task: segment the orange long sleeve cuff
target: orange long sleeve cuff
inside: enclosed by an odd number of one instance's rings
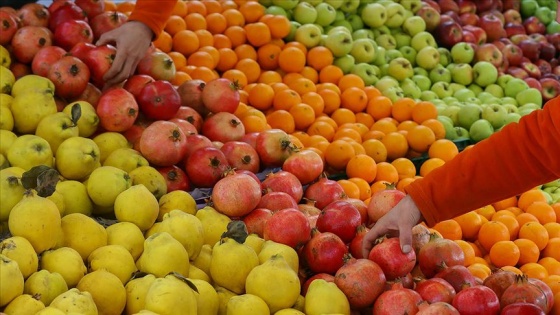
[[[490,137],[478,143],[470,149],[461,152],[455,158],[426,176],[411,183],[406,189],[416,203],[426,222],[430,226],[436,223],[506,198],[517,195],[525,191],[552,180],[560,178],[560,96],[544,104],[543,110],[537,110],[524,117],[517,123],[508,124]]]
[[[164,28],[167,20],[171,14],[177,0],[138,0],[133,10],[130,15],[128,20],[141,22],[147,25],[154,33],[154,39],[157,38]]]

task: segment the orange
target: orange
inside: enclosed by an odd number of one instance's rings
[[[540,256],[540,252],[538,247],[532,240],[519,238],[513,241],[516,244],[520,251],[519,265],[523,265],[529,263],[534,263],[538,261]]]
[[[309,66],[305,66],[300,72],[300,73],[303,77],[308,79],[312,81],[313,83],[317,84],[319,80],[319,78],[318,71],[313,68]]]
[[[515,219],[516,215],[510,211],[506,209],[502,210],[499,210],[495,212],[492,216],[491,220],[495,220],[500,217],[505,216],[514,217]]]
[[[475,240],[478,235],[479,230],[483,223],[481,218],[479,214],[474,211],[471,211],[459,216],[458,216],[453,219],[458,223],[461,228],[463,238],[467,240]]]
[[[488,261],[483,257],[476,256],[474,259],[474,264],[479,264],[488,268],[490,267],[490,262]]]
[[[257,82],[261,72],[260,66],[257,61],[253,60],[254,59],[244,58],[246,59],[240,59],[237,63],[236,62],[235,69],[242,71],[245,75],[247,79],[248,84]]]
[[[409,159],[401,157],[394,160],[390,163],[397,169],[399,176],[399,181],[405,178],[411,178],[416,176],[416,168],[413,162]]]
[[[187,56],[194,52],[198,50],[200,44],[199,39],[195,32],[188,30],[183,30],[176,33],[173,37],[173,45],[172,50]]]
[[[544,224],[544,226],[548,233],[550,239],[551,238],[559,238],[560,236],[560,223],[554,222],[551,222]]]
[[[188,74],[182,71],[176,71],[176,73],[174,77],[171,82],[173,85],[178,86],[187,81],[192,80],[192,77]]]
[[[367,139],[362,142],[362,146],[364,147],[366,154],[374,159],[376,163],[385,162],[387,159],[387,150],[384,145],[380,140],[376,139]],[[398,178],[398,170],[397,172],[397,180]]]
[[[325,67],[332,64],[334,57],[331,51],[327,48],[323,46],[317,46],[308,50],[306,59],[308,60],[308,65],[314,69],[319,71]]]
[[[301,95],[302,102],[307,104],[311,106],[312,107],[314,111],[316,116],[318,116],[322,114],[324,110],[325,104],[324,106],[324,101],[320,94],[316,92],[311,91]]]
[[[549,276],[544,279],[543,281],[549,286],[552,291],[554,295],[556,295],[560,296],[560,274],[553,274],[549,272]],[[557,299],[554,303],[554,307],[556,303],[560,303],[560,299]],[[552,312],[551,314],[558,314],[553,312]],[[557,309],[560,310],[560,308]]]
[[[243,27],[245,24],[245,17],[238,10],[234,9],[227,9],[222,12],[222,16],[226,19],[227,27],[234,26],[239,26]]]
[[[266,71],[262,71],[257,81],[257,83],[265,83],[271,86],[272,88],[272,84],[277,83],[282,83],[282,79],[281,74],[275,71],[269,70],[264,70]]]
[[[549,240],[548,231],[538,222],[527,222],[521,226],[518,233],[518,237],[532,240],[537,246],[541,252],[545,248]]]
[[[290,33],[291,29],[291,25],[289,20],[285,16],[279,15],[274,15],[264,21],[268,26],[270,30],[273,39],[281,39],[286,37]]]
[[[551,205],[553,208],[555,212],[557,220],[557,221],[555,222],[560,223],[560,202],[556,202]]]
[[[199,79],[205,81],[203,82],[208,82],[219,77],[219,75],[211,69],[207,67],[203,66],[198,66],[200,67],[196,67],[188,74],[190,75],[192,79]]]
[[[540,259],[539,259],[538,263],[544,267],[547,271],[549,275],[549,277],[552,276],[560,276],[560,262],[554,258],[552,257],[544,257]]]
[[[355,115],[351,110],[344,108],[338,108],[331,114],[331,118],[336,122],[338,126],[342,125],[346,123],[355,123],[356,119]]]
[[[516,244],[512,241],[499,241],[494,244],[491,248],[489,254],[490,259],[493,265],[499,268],[505,266],[514,266],[518,263],[520,256],[520,251]]]
[[[420,167],[420,175],[424,177],[425,176],[429,173],[435,169],[444,165],[445,161],[439,158],[428,158]]]
[[[342,89],[341,100],[341,105],[343,108],[347,108],[351,110],[355,113],[361,112],[366,109],[368,102],[367,96],[363,88],[355,87],[349,87],[343,90]]]
[[[523,273],[519,268],[512,266],[505,266],[501,268],[504,271],[509,271],[514,273],[518,275],[522,275]]]
[[[199,39],[199,42],[200,48],[208,46],[212,46],[213,48],[214,42],[214,37],[208,30],[204,29],[200,29],[195,31],[195,33]]]
[[[288,110],[293,117],[295,122],[296,130],[300,130],[302,131],[307,129],[315,120],[315,113],[313,109],[310,105],[304,103],[300,103],[293,106]]]
[[[204,15],[195,12],[193,13],[188,13],[184,18],[184,19],[186,23],[186,29],[194,31],[199,30],[206,30],[207,28],[207,23]]]
[[[253,23],[249,23],[244,26],[247,38],[247,40],[252,46],[257,47],[263,46],[271,41],[271,36],[270,31],[268,27],[265,23],[261,22],[257,22]]]
[[[256,60],[258,59],[258,55],[257,51],[254,47],[249,44],[242,44],[235,47],[234,50],[239,60],[246,59]]]
[[[466,241],[468,245],[472,248],[475,255],[475,257],[480,257],[482,256],[482,252],[478,245],[474,242]]]
[[[490,220],[495,213],[496,211],[492,205],[489,205],[482,207],[475,210],[476,212],[484,217],[488,220]]]
[[[247,40],[247,37],[245,29],[241,26],[233,25],[234,26],[229,26],[224,32],[223,34],[228,37],[231,43],[232,48],[236,48],[238,46],[245,44]]]
[[[420,124],[429,128],[433,131],[436,138],[437,139],[444,139],[446,134],[445,128],[444,126],[439,120],[435,119],[427,119]]]
[[[172,13],[173,15],[177,15],[181,17],[185,17],[188,12],[187,5],[185,1],[177,1],[173,9]]]
[[[406,192],[404,188],[417,179],[416,177],[408,177],[410,178],[405,178],[401,179],[397,182],[396,189],[402,191],[402,192]]]
[[[167,20],[165,25],[164,28],[165,31],[172,36],[178,32],[186,29],[186,23],[184,19],[180,16],[176,15],[171,15]]]
[[[533,214],[538,220],[542,224],[550,223],[552,222],[556,222],[556,214],[554,210],[551,205],[546,202],[542,201],[537,201],[530,204],[525,210],[526,213]]]
[[[380,140],[385,134],[384,132],[377,130],[370,130],[368,131],[362,135],[363,140],[375,139]]]
[[[265,44],[258,48],[257,53],[257,60],[261,66],[262,69],[269,70],[275,70],[278,66],[278,57],[282,49],[276,45],[272,44]]]
[[[180,69],[185,66],[187,65],[187,61],[186,57],[182,54],[177,52],[172,51],[168,53],[168,55],[173,61],[175,65],[176,69]]]
[[[334,65],[328,65],[324,67],[319,71],[319,82],[324,83],[330,83],[337,84],[339,81],[344,75],[343,71],[338,67]]]
[[[531,278],[536,278],[540,280],[542,280],[549,276],[548,272],[545,267],[537,263],[526,263],[528,264],[521,265],[519,268],[524,274]]]
[[[465,258],[464,262],[464,266],[468,267],[474,263],[475,253],[475,252],[472,246],[466,241],[459,239],[453,241],[460,246],[464,254]]]
[[[365,180],[363,178],[357,177],[350,177],[349,180],[354,183],[359,187],[360,191],[360,195],[359,199],[363,201],[368,200],[366,199],[370,198],[372,193],[370,184]]]
[[[496,210],[500,210],[505,209],[511,207],[516,207],[517,205],[517,197],[515,196],[511,196],[513,197],[506,198],[492,204]]]
[[[413,106],[411,114],[412,116],[412,120],[420,124],[425,121],[429,119],[437,119],[438,113],[436,106],[432,103],[428,101],[420,101]]]
[[[413,127],[418,126],[418,123],[415,122],[411,120],[405,120],[407,121],[400,122],[398,123],[397,128],[398,131],[405,130],[403,131],[408,131],[412,129]]]
[[[431,129],[427,127],[422,125],[417,126],[413,127],[407,132],[406,138],[408,142],[409,147],[413,150],[420,153],[427,152],[432,143],[436,140],[435,135]]]
[[[391,164],[387,162],[378,162],[377,165],[377,171],[376,176],[374,181],[376,182],[381,181],[388,182],[394,184],[398,182],[398,170]]]
[[[345,128],[341,127],[336,130],[333,139],[335,140],[345,138],[349,138],[359,143],[361,143],[361,136],[357,130],[350,128]]]
[[[440,233],[444,238],[452,240],[458,240],[462,239],[462,232],[461,227],[457,221],[453,220],[446,220],[438,222],[432,228]]]
[[[205,20],[206,18],[207,30],[212,34],[221,34],[227,29],[228,25],[227,18],[220,13],[211,13],[207,15],[206,14]]]
[[[170,34],[165,31],[162,31],[159,36],[154,42],[153,40],[154,47],[164,52],[168,53],[172,51],[173,49],[173,38]]]
[[[405,97],[398,100],[393,103],[392,110],[392,117],[396,119],[397,121],[401,122],[407,120],[411,120],[412,118],[412,111],[416,103],[413,99]]]
[[[272,105],[274,97],[274,91],[270,85],[263,83],[258,83],[249,91],[248,100],[250,105],[262,111],[268,110]]]
[[[524,211],[526,211],[527,207],[534,202],[539,201],[547,202],[546,197],[543,192],[539,189],[532,189],[525,192],[521,193],[518,199],[518,207],[522,209]]]
[[[187,12],[190,13],[198,13],[202,15],[206,15],[207,14],[207,10],[206,7],[203,2],[199,1],[186,1],[187,7]]]
[[[222,78],[224,78],[228,79],[233,82],[237,82],[242,88],[246,86],[248,83],[247,77],[244,72],[241,71],[237,69],[230,69],[222,73]]]
[[[324,151],[326,161],[329,166],[336,170],[344,170],[348,162],[355,154],[354,148],[349,142],[342,140],[335,140],[328,145],[325,152]]]
[[[362,89],[366,86],[362,78],[355,74],[345,74],[339,79],[338,84],[337,84],[341,91],[342,92],[348,88],[349,88],[353,87]]]
[[[304,52],[300,49],[296,47],[291,46],[289,47],[285,47],[280,53],[278,59],[279,68],[288,73],[294,72],[298,73],[303,70],[306,64],[306,56]]]
[[[283,80],[282,82],[288,86],[288,87],[294,83],[297,79],[304,78],[302,74],[294,72],[286,73],[280,69],[280,70],[283,75]]]
[[[222,4],[219,2],[215,0],[202,0],[202,2],[204,5],[206,9],[207,14],[217,13],[221,13],[223,11]]]
[[[546,257],[551,257],[557,260],[560,260],[560,238],[550,238],[547,243],[546,247],[542,250],[542,254]]]
[[[487,251],[496,243],[500,241],[510,241],[510,236],[509,232],[507,228],[503,223],[495,221],[490,221],[483,224],[480,228],[478,235],[478,240],[482,247]]]
[[[298,93],[291,89],[287,89],[281,91],[274,94],[273,105],[274,109],[278,110],[280,109],[289,110],[293,106],[302,102],[301,96]]]
[[[369,132],[369,128],[373,125],[374,121],[373,117],[370,115],[364,112],[359,112],[361,113],[356,113],[356,122],[359,123],[363,124],[368,130]]]
[[[528,222],[538,222],[538,220],[534,215],[527,213],[522,213],[518,215],[517,214],[516,218],[520,226],[521,226]]]
[[[387,149],[387,156],[389,160],[393,160],[405,156],[409,148],[408,143],[405,136],[398,132],[388,132],[381,140]]]
[[[292,82],[288,83],[288,86],[292,89],[298,93],[303,96],[305,94],[309,92],[316,92],[316,85],[309,79],[304,77],[300,77],[293,80]]]
[[[343,187],[344,192],[348,198],[360,199],[360,190],[357,184],[347,179],[342,179],[337,181],[338,184]]]
[[[471,274],[477,278],[483,281],[485,279],[491,274],[490,268],[487,266],[479,263],[475,263],[467,266],[468,269]]]
[[[428,157],[436,157],[441,159],[447,162],[454,158],[459,152],[458,148],[452,140],[446,139],[437,139],[429,146],[428,153]]]
[[[216,47],[207,45],[208,46],[200,47],[198,51],[205,52],[211,55],[214,63],[214,67],[215,69],[218,64],[220,59],[220,53]]]
[[[381,119],[376,121],[375,121],[371,127],[370,126],[370,130],[375,131],[380,131],[386,134],[393,132],[397,132],[398,131],[398,127],[392,120],[384,118]]]
[[[218,48],[219,56],[219,61],[217,65],[216,64],[216,69],[219,71],[224,72],[233,68],[237,62],[238,58],[235,52],[230,48],[220,48],[219,50]]]
[[[520,226],[518,221],[517,221],[516,217],[510,216],[504,215],[506,216],[500,216],[493,220],[498,221],[506,225],[510,234],[510,240],[514,240],[517,238]]]
[[[373,182],[376,176],[377,172],[377,164],[373,158],[366,154],[358,154],[351,158],[348,162],[346,166],[346,175],[349,177],[355,177],[360,178],[364,180],[369,183]]]
[[[201,50],[195,52],[190,55],[189,56],[187,60],[188,65],[196,66],[197,67],[201,67],[203,66],[212,69],[214,69],[215,63],[214,64],[214,59],[210,53],[203,51],[199,51]]]
[[[264,14],[265,16],[265,7],[258,2],[256,1],[247,1],[240,5],[238,9],[242,14],[244,16],[247,23],[252,23],[257,22]]]
[[[521,209],[515,206],[511,206],[513,207],[508,207],[504,210],[507,210],[514,214],[516,217],[520,214],[525,213]]]
[[[387,117],[390,117],[392,110],[392,103],[390,99],[384,96],[377,96],[368,100],[368,103],[366,108],[366,112],[372,116],[376,120]]]

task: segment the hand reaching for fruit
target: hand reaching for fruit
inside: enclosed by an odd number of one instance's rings
[[[96,45],[113,44],[117,47],[117,51],[111,67],[105,74],[103,78],[105,82],[105,88],[112,86],[123,81],[134,74],[135,69],[139,62],[144,56],[150,44],[153,37],[153,33],[151,29],[142,22],[134,21],[130,21],[111,31],[104,33],[97,42]]]
[[[368,257],[371,250],[377,238],[386,234],[393,236],[399,235],[401,250],[405,253],[412,251],[412,228],[421,220],[421,214],[414,201],[408,194],[393,208],[385,215],[377,221],[364,237],[362,245],[362,251],[363,257]]]

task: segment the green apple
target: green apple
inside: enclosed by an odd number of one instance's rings
[[[532,16],[534,16],[539,6],[538,2],[534,0],[521,0],[520,12],[524,18]]]
[[[270,5],[272,6],[268,6],[265,10],[265,14],[280,15],[287,17],[288,17],[288,15],[287,11],[283,8],[275,5]]]
[[[520,107],[526,104],[531,103],[537,104],[541,109],[542,107],[543,101],[542,94],[538,89],[534,88],[529,88],[519,92],[515,97]]]
[[[56,153],[56,168],[64,178],[71,180],[82,180],[88,177],[94,169],[100,166],[100,158],[101,156],[99,147],[96,142],[89,138],[79,137],[72,137],[61,143]]]
[[[344,20],[346,17],[345,13],[342,11],[338,9],[336,10],[336,14],[335,21],[337,21]]]
[[[518,114],[522,116],[529,114],[534,111],[540,109],[540,106],[534,103],[528,103],[518,107]]]
[[[462,106],[457,114],[457,118],[458,126],[462,127],[468,130],[474,122],[480,119],[482,114],[482,110],[481,106],[475,104],[471,104],[467,103]]]
[[[485,92],[487,92],[493,95],[498,98],[500,98],[504,97],[504,90],[498,84],[494,83],[485,87]]]
[[[322,32],[318,25],[312,24],[303,24],[296,30],[295,35],[295,40],[301,43],[307,47],[307,48],[311,48],[320,45]],[[304,3],[306,2],[301,2]]]
[[[335,21],[336,17],[336,9],[331,5],[325,2],[321,2],[315,6],[315,8],[317,12],[317,17],[315,21],[315,23],[316,23],[324,27],[329,25]]]
[[[350,53],[352,49],[353,45],[353,40],[351,34],[346,31],[338,30],[336,31],[329,31],[325,40],[325,45],[333,54],[334,58],[342,57]]]
[[[295,39],[295,34],[297,30],[301,25],[301,24],[295,21],[290,21],[290,32],[284,39],[287,41],[294,41]]]
[[[438,95],[434,92],[430,90],[424,90],[426,91],[422,91],[420,98],[421,100],[426,101],[433,101],[437,99],[438,99]]]
[[[405,10],[403,6],[399,3],[391,3],[386,6],[387,21],[386,19],[385,24],[386,25],[390,28],[396,28],[401,27],[401,26],[405,20]]]
[[[441,113],[441,115],[447,118],[451,121],[453,126],[455,126],[459,125],[458,118],[458,114],[462,106],[458,105],[448,105]]]
[[[456,98],[451,95],[452,96],[446,96],[440,99],[446,104],[449,105],[456,105],[460,103]]]
[[[340,10],[341,10],[346,13],[355,13],[360,4],[360,0],[344,0],[340,8]]]
[[[516,105],[510,104],[502,104],[501,106],[505,109],[507,113],[518,113],[518,109]]]
[[[403,32],[402,30],[398,29],[399,31],[393,33],[393,38],[395,39],[397,48],[400,48],[404,46],[410,46],[411,41],[412,37],[409,35]]]
[[[507,113],[504,124],[504,126],[510,123],[516,123],[520,121],[521,115],[517,112],[510,112],[508,113]]]
[[[419,99],[421,95],[422,91],[411,78],[407,78],[400,82],[400,86],[405,96],[414,99]]]
[[[373,64],[379,67],[387,64],[386,57],[386,49],[378,46],[377,48],[375,60],[374,59]]]
[[[324,2],[330,4],[333,8],[338,9],[341,7],[344,1],[345,0],[324,0]],[[280,1],[282,0],[277,0]]]
[[[295,8],[297,6],[299,1],[297,0],[272,0],[272,4],[276,6],[278,6],[286,10],[290,10]]]
[[[411,64],[416,65],[416,60],[417,52],[410,46],[403,46],[398,49],[402,54],[402,56],[411,62]]]
[[[416,65],[427,70],[431,70],[435,68],[440,62],[440,52],[435,48],[430,46],[426,46],[417,52],[416,59]]]
[[[413,16],[411,17],[406,19],[403,23],[402,27],[403,31],[410,35],[410,36],[414,36],[417,34],[426,30],[426,23],[421,17],[417,16]],[[412,1],[405,1],[405,3],[410,2]]]
[[[413,75],[412,79],[415,83],[420,89],[422,91],[426,91],[430,89],[432,84],[431,80],[428,77],[420,75]]]
[[[493,128],[491,123],[485,119],[480,119],[472,123],[469,129],[469,133],[470,137],[475,143],[483,140],[487,138],[493,134],[494,132],[494,128]]]
[[[353,31],[352,27],[349,21],[345,20],[338,20],[340,21],[336,21],[331,24],[334,28],[335,27],[339,26],[347,28],[350,34],[353,32]]]
[[[535,15],[539,20],[539,21],[545,25],[549,24],[554,20],[555,16],[553,15],[553,11],[549,8],[545,6],[542,6],[538,7],[535,13]]]
[[[542,185],[542,188],[548,188],[553,187],[557,188],[560,187],[560,179],[556,179]]]
[[[400,86],[400,83],[395,78],[388,76],[382,76],[375,85],[376,88],[381,91],[391,88],[398,87]]]
[[[553,21],[547,25],[546,32],[548,34],[555,34],[560,33],[560,23],[556,21]]]
[[[60,143],[69,138],[79,136],[79,130],[75,119],[74,121],[71,116],[64,112],[56,112],[58,113],[51,114],[43,118],[39,123],[35,132],[36,135],[46,140],[49,144],[53,152],[56,152]]]
[[[465,86],[470,85],[473,81],[474,73],[471,65],[467,63],[462,63],[458,64],[455,64],[455,66],[451,67],[450,74],[451,72],[452,81],[454,82]]]
[[[498,78],[498,70],[494,65],[489,62],[485,61],[479,61],[473,66],[474,76],[474,83],[482,87],[485,87],[493,83],[495,83]]]
[[[504,125],[506,117],[508,113],[506,109],[501,105],[495,104],[482,105],[482,112],[481,117],[491,123],[491,124],[494,129],[498,129]]]
[[[506,105],[512,105],[516,107],[517,107],[518,104],[516,99],[512,97],[509,97],[505,96],[500,99],[501,104]]]
[[[440,82],[434,82],[431,88],[431,90],[437,94],[440,99],[453,95],[453,92],[450,87],[448,82],[438,81]]]
[[[466,88],[464,88],[454,92],[453,96],[459,101],[462,102],[464,102],[472,98],[476,98],[476,94],[473,91]]]
[[[470,139],[469,130],[465,128],[458,126],[457,126],[453,129],[455,129],[457,136],[457,138],[451,140],[468,140]]]
[[[444,126],[445,132],[445,138],[448,139],[455,139],[457,136],[457,132],[454,127],[453,122],[448,117],[439,115],[437,118],[442,124]]]
[[[405,10],[409,11],[412,13],[416,13],[422,6],[422,1],[420,0],[404,0],[406,1],[401,1],[401,6],[402,4],[405,9]]]
[[[404,97],[404,93],[400,87],[393,87],[383,91],[382,94],[390,99],[393,103],[400,99],[401,99]]]
[[[425,69],[420,67],[415,66],[413,70],[414,70],[414,74],[416,75],[420,75],[428,77],[429,76],[429,72]]]
[[[315,7],[319,4],[323,2],[323,0],[301,0],[301,2],[307,2],[314,6]],[[269,1],[271,0],[267,0]]]
[[[469,43],[464,42],[460,42],[452,46],[450,53],[451,51],[451,56],[454,63],[465,63],[469,64],[474,60],[475,52],[473,48]]]
[[[396,49],[386,49],[386,53],[385,55],[387,64],[388,63],[392,60],[396,59],[397,58],[404,58],[402,52]],[[381,47],[380,45],[379,47]]]
[[[388,72],[389,64],[383,64],[383,65],[379,67],[381,76],[388,76]]]
[[[334,65],[338,67],[346,74],[350,73],[355,64],[355,60],[353,56],[349,54],[340,57],[336,57],[333,62]]]
[[[394,59],[390,61],[388,70],[388,74],[400,81],[404,80],[406,78],[411,78],[414,74],[413,68],[411,63],[407,59],[403,57],[399,57]]]
[[[465,85],[453,82],[451,82],[450,85],[450,87],[453,92],[454,95],[458,90],[462,90],[466,89],[466,87]]]
[[[362,38],[375,39],[375,37],[372,30],[370,29],[359,29],[352,32],[352,39],[355,40]]]
[[[483,92],[483,88],[475,83],[469,84],[467,88],[471,90],[477,95]]]
[[[511,78],[506,84],[504,88],[503,87],[505,96],[515,98],[518,93],[529,88],[528,84],[523,79],[517,78]]]
[[[36,135],[28,134],[17,137],[7,151],[6,157],[9,163],[12,167],[19,167],[25,170],[30,170],[33,166],[44,165],[51,167],[53,166],[53,153],[49,144],[46,140]]]
[[[431,46],[435,48],[438,48],[437,43],[435,39],[432,34],[426,31],[421,31],[423,32],[419,32],[412,37],[411,41],[411,45],[416,51],[420,51],[423,48],[427,46]]]
[[[381,34],[375,38],[375,40],[378,45],[378,46],[383,47],[388,50],[395,49],[397,48],[397,43],[395,38],[390,34]]]
[[[366,86],[374,85],[378,82],[379,78],[378,68],[373,65],[364,62],[360,62],[360,63],[355,64],[350,73],[358,75],[364,82]]]
[[[449,65],[452,61],[452,57],[450,52],[447,48],[443,47],[438,47],[437,50],[439,51],[440,55],[440,64],[444,66],[445,66]]]
[[[370,3],[363,8],[361,12],[361,16],[363,23],[371,28],[376,28],[384,25],[387,20],[388,16],[386,7],[378,3]]]
[[[500,75],[496,83],[499,85],[505,90],[505,88],[507,84],[511,79],[516,78],[509,74],[502,74],[504,75]]]
[[[429,71],[429,75],[430,79],[433,83],[440,82],[442,82],[451,83],[452,79],[451,72],[446,68],[440,64],[437,64],[434,68]]]
[[[485,91],[483,91],[477,95],[477,98],[483,103],[481,104],[499,103],[499,99],[490,93]]]
[[[363,29],[364,28],[364,24],[360,16],[354,13],[347,16],[346,19],[350,24],[353,30]]]
[[[371,63],[375,60],[376,54],[376,42],[371,39],[364,38],[358,39],[353,41],[352,49],[351,49],[350,53],[354,58],[357,63]]]
[[[376,38],[381,35],[386,34],[391,34],[391,30],[386,26],[385,25],[381,25],[381,26],[373,28],[372,29]]]

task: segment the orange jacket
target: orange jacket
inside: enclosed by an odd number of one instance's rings
[[[138,0],[133,10],[130,15],[128,20],[144,22],[154,33],[154,38],[157,38],[165,26],[166,22],[174,7],[177,0]]]
[[[419,179],[408,185],[406,189],[417,205],[428,225],[432,225],[436,223],[518,194],[542,184],[560,177],[560,96],[544,104],[543,110],[537,110],[524,117],[517,123],[508,124],[500,131],[480,142],[470,149],[463,151],[452,160],[431,172],[426,177]]]

